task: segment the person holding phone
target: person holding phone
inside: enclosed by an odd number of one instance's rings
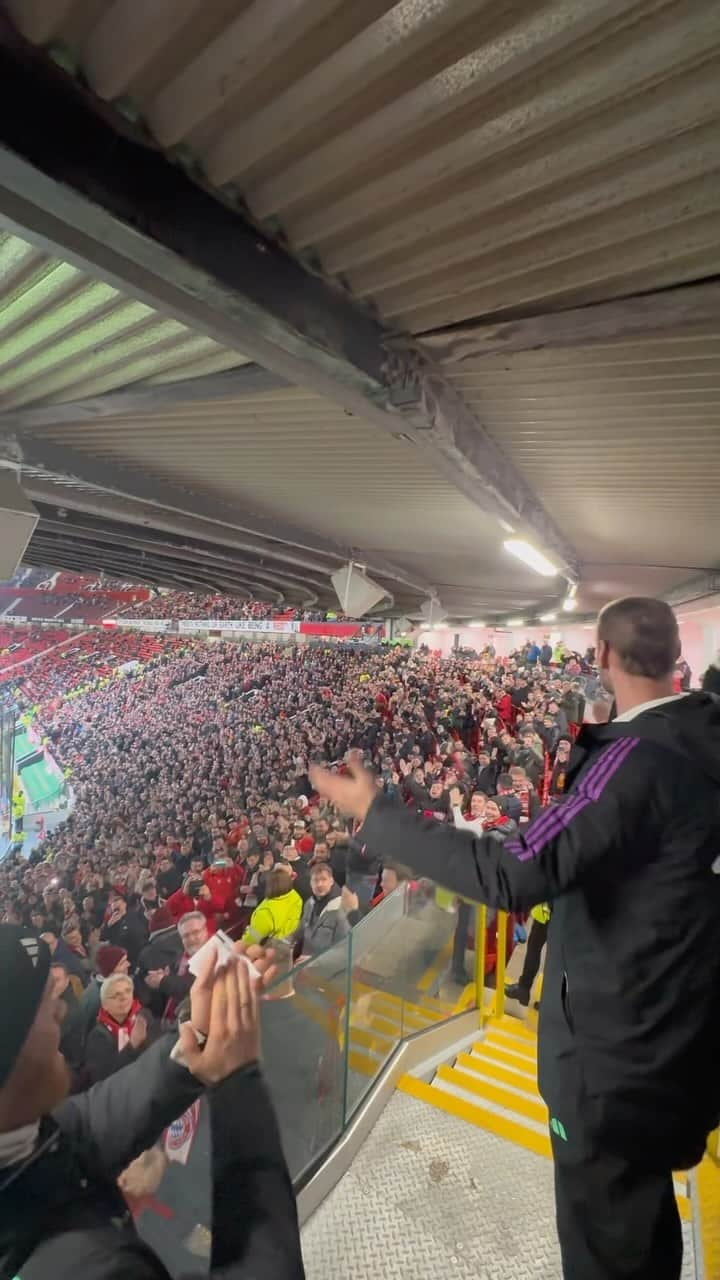
[[[176,922],[189,913],[199,911],[206,917],[209,933],[215,933],[217,926],[218,904],[209,885],[203,880],[203,860],[198,857],[193,857],[190,870],[181,888],[171,895],[166,904]]]
[[[147,941],[148,935],[147,922],[135,912],[129,911],[126,899],[120,893],[113,893],[109,899],[105,922],[101,930],[100,942],[123,948],[127,953],[131,969],[135,968],[141,951]]]

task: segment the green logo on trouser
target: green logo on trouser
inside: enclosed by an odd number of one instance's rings
[[[553,1117],[550,1120],[550,1127],[552,1132],[563,1141],[567,1141],[567,1135],[563,1124],[557,1119]]]

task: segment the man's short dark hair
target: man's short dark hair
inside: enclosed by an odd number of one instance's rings
[[[498,788],[502,787],[512,791],[513,785],[512,776],[506,772],[498,775],[497,784]]]
[[[622,669],[626,674],[656,680],[671,674],[681,651],[677,620],[671,608],[666,602],[650,597],[626,597],[610,603],[601,610],[598,620],[598,640],[608,644],[618,656]]]

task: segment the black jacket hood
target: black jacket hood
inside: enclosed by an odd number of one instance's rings
[[[676,700],[647,711],[628,721],[616,721],[600,726],[586,725],[580,736],[579,745],[588,740],[596,742],[612,741],[620,737],[634,737],[653,742],[690,760],[707,776],[720,786],[720,696],[701,691],[679,696]]]

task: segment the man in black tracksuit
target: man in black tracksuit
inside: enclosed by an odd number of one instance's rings
[[[720,702],[705,693],[672,695],[672,671],[680,647],[674,614],[664,602],[633,598],[607,606],[598,620],[598,662],[605,687],[615,694],[619,715],[611,724],[583,727],[570,763],[567,796],[505,845],[423,819],[377,795],[359,770],[352,780],[317,774],[315,788],[363,822],[362,837],[370,848],[382,848],[385,861],[399,860],[457,893],[505,910],[526,909],[543,900],[552,903],[539,1031],[539,1084],[549,1110],[556,1177],[557,1220],[566,1280],[679,1280],[682,1254],[680,1225],[673,1193],[672,1171],[697,1164],[720,1113]]]

